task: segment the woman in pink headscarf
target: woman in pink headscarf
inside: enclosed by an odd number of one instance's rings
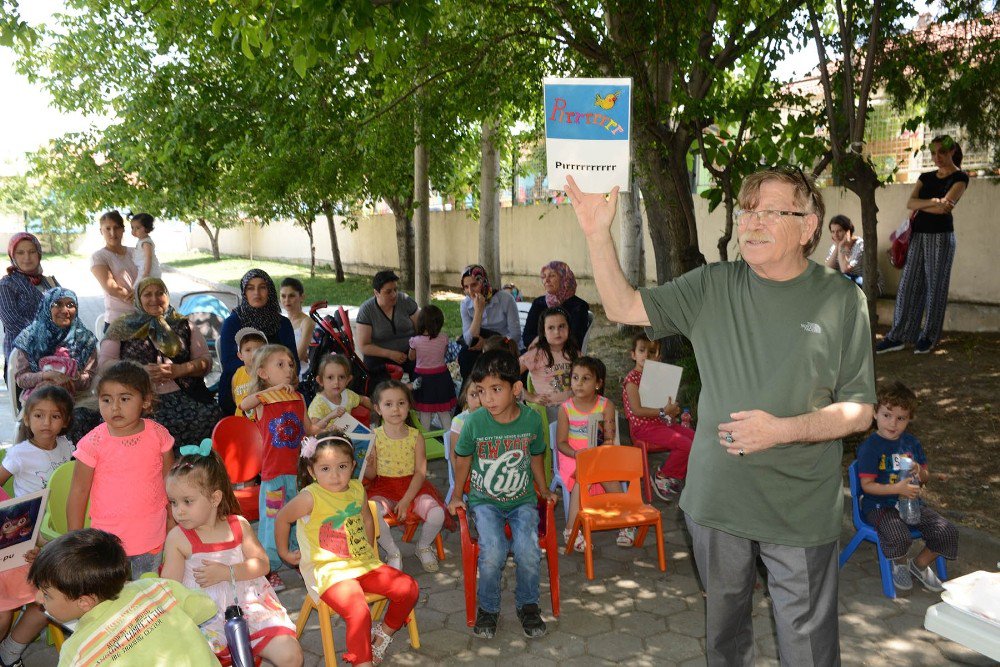
[[[538,335],[538,321],[542,312],[548,308],[559,307],[566,311],[569,317],[570,331],[578,345],[582,345],[588,326],[589,304],[575,294],[577,285],[574,273],[566,263],[561,261],[552,261],[542,267],[540,275],[545,293],[534,300],[528,314],[523,331],[523,341],[525,350]]]
[[[23,329],[33,322],[44,291],[59,284],[54,278],[43,276],[41,266],[42,250],[38,239],[30,233],[20,232],[12,236],[9,242],[7,251],[12,265],[6,268],[6,275],[0,279],[0,320],[3,324],[4,334],[3,346],[4,358],[8,358],[13,347],[14,340]]]

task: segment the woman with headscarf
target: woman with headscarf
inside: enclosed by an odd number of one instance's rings
[[[460,343],[464,343],[458,357],[461,374],[463,379],[467,378],[480,354],[487,338],[497,335],[516,341],[521,339],[519,317],[515,300],[509,292],[492,289],[485,267],[476,264],[467,266],[461,276],[461,286],[466,295],[460,306],[463,333]]]
[[[265,335],[268,343],[285,345],[297,361],[298,357],[293,326],[289,319],[281,314],[280,303],[273,280],[264,270],[252,269],[241,278],[241,301],[222,325],[218,342],[222,367],[218,393],[218,401],[224,415],[234,414],[236,408],[232,395],[231,379],[238,368],[245,364],[237,356],[238,351],[235,336],[244,327],[255,328]],[[296,365],[296,377],[298,374],[298,365]]]
[[[40,386],[52,384],[63,386],[74,398],[74,409],[71,429],[67,435],[74,443],[100,423],[96,400],[90,390],[97,359],[97,338],[78,318],[78,300],[74,291],[56,286],[45,293],[33,321],[15,338],[14,347],[19,350],[14,367],[16,385],[23,390],[22,399]]]
[[[9,242],[7,251],[12,265],[7,268],[7,274],[0,279],[0,318],[4,331],[3,349],[4,359],[8,358],[19,333],[32,322],[46,290],[59,284],[54,278],[44,276],[41,268],[42,249],[38,239],[30,233],[20,232],[12,236]]]
[[[541,268],[540,275],[545,293],[534,300],[527,316],[523,334],[524,349],[528,348],[538,335],[538,321],[542,312],[549,308],[561,307],[568,314],[570,330],[578,346],[582,346],[588,327],[589,304],[576,295],[577,284],[573,270],[563,261],[552,261]]]
[[[221,417],[220,410],[203,379],[212,367],[211,353],[202,334],[170,305],[168,289],[162,280],[154,277],[141,280],[135,290],[136,311],[121,317],[111,323],[100,345],[99,368],[103,369],[120,360],[129,360],[142,364],[150,374],[157,397],[151,418],[167,428],[175,440],[175,446],[200,443],[202,439],[211,437],[212,430]]]

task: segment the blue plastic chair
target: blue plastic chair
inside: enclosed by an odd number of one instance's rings
[[[448,474],[449,486],[445,499],[445,504],[449,503],[453,495],[455,484],[451,458],[451,439],[454,433],[450,430],[446,430],[442,435],[444,457],[446,461],[446,465]]]
[[[549,490],[554,492],[557,486],[562,488],[564,520],[568,522],[568,517],[570,505],[570,493],[563,481],[558,466],[557,431],[557,422],[552,422],[549,426],[549,440],[552,457],[552,479]]]
[[[847,561],[853,554],[862,541],[868,541],[875,544],[879,566],[883,592],[886,597],[893,599],[897,596],[892,577],[891,563],[882,551],[876,530],[862,518],[860,508],[860,500],[862,494],[857,468],[857,461],[853,461],[848,470],[851,495],[853,524],[857,532],[850,542],[841,552],[839,558],[839,567],[842,568]],[[935,563],[938,578],[942,581],[947,580],[946,560],[940,555]],[[914,528],[910,528],[911,536],[915,539],[923,539],[920,531]]]

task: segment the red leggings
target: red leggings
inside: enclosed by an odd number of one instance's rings
[[[336,613],[345,620],[347,649],[343,659],[353,664],[372,661],[371,644],[372,617],[365,597],[365,593],[377,593],[385,596],[390,602],[384,618],[385,625],[395,631],[402,627],[415,606],[419,591],[417,582],[405,573],[383,564],[379,567],[355,579],[343,580],[326,589],[321,596],[322,600]]]
[[[639,439],[669,450],[670,454],[660,468],[659,473],[663,476],[682,480],[686,478],[688,460],[694,437],[694,431],[679,424],[668,425],[659,419],[654,422],[644,423],[631,429],[632,439]]]

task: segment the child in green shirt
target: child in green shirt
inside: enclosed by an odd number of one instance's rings
[[[186,589],[179,582],[152,578],[130,582],[131,566],[118,537],[98,529],[83,529],[64,534],[46,545],[31,565],[28,579],[39,589],[37,600],[57,622],[66,623],[79,619],[76,629],[60,650],[59,667],[105,664],[144,666],[167,663],[173,667],[199,667],[219,664],[197,626],[216,615],[216,604],[205,594]]]
[[[501,575],[509,552],[513,553],[516,566],[515,607],[525,635],[531,638],[544,636],[546,627],[539,610],[539,564],[537,492],[546,500],[556,496],[546,488],[543,464],[545,445],[541,419],[536,412],[521,408],[516,399],[521,389],[519,361],[506,351],[492,350],[481,355],[471,374],[471,382],[479,387],[482,409],[470,414],[461,431],[453,460],[456,492],[447,508],[452,513],[468,506],[479,532],[478,584],[477,597],[479,607],[473,633],[481,638],[493,638],[499,620]],[[470,486],[467,504],[461,497],[468,479]],[[511,541],[505,537],[505,524],[511,527]]]

